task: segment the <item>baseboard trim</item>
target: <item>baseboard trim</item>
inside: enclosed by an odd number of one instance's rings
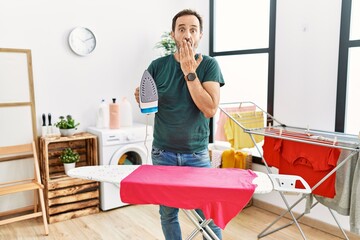
[[[341,231],[338,227],[318,220],[304,216],[299,220],[300,223],[317,229],[325,232],[330,233],[335,236],[342,238],[344,238],[344,236]],[[253,199],[252,205],[259,208],[270,212],[279,215],[283,213],[285,209],[268,203],[257,199]],[[350,239],[359,239],[360,237],[360,236],[356,234],[346,230],[344,230],[347,235]],[[288,219],[292,219],[290,215],[291,214],[286,214],[284,217]],[[295,217],[297,217],[301,214],[298,214],[294,213]]]

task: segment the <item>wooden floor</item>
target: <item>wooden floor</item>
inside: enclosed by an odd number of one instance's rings
[[[44,236],[44,229],[40,218],[0,226],[0,239],[16,239],[79,240],[99,239],[110,240],[149,240],[164,239],[162,233],[159,219],[158,206],[150,205],[133,205],[113,210],[61,222],[55,223],[49,225],[50,232],[49,236]],[[245,209],[227,225],[223,233],[223,240],[248,240],[257,239],[257,235],[271,222],[276,218],[276,215],[256,207],[252,206]],[[303,239],[300,234],[296,226],[291,226],[261,239],[267,240],[290,240]],[[330,234],[307,226],[302,226],[303,230],[308,240],[336,240],[341,239]],[[193,225],[181,211],[180,213],[180,220],[184,239],[193,229]],[[194,238],[200,240],[203,238],[199,235]]]

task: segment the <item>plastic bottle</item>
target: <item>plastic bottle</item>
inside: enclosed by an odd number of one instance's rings
[[[132,113],[132,108],[130,102],[126,99],[128,98],[124,97],[123,98],[119,106],[120,108],[120,127],[128,127],[132,126],[133,122]]]
[[[222,159],[222,168],[234,168],[235,166],[235,150],[231,148],[231,149],[224,150],[222,154],[221,161]]]
[[[110,121],[109,128],[112,129],[118,129],[120,126],[120,117],[119,106],[117,102],[116,104],[116,98],[113,98],[112,101],[114,102],[109,105],[110,112],[109,117],[110,117]]]
[[[235,168],[244,169],[246,169],[246,158],[247,154],[242,152],[238,150],[234,152],[236,153],[234,155],[235,163]]]
[[[106,104],[104,99],[102,99],[102,100],[97,111],[96,120],[96,127],[101,129],[108,128],[109,126],[109,108],[108,104]]]

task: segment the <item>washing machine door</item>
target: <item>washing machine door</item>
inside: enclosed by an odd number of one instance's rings
[[[146,163],[147,155],[143,147],[133,144],[128,144],[130,145],[125,145],[119,148],[113,155],[110,160],[109,165],[141,165]]]
[[[141,165],[146,163],[147,155],[147,154],[143,147],[133,144],[129,144],[121,147],[117,150],[115,152],[111,158],[109,164],[110,165]],[[117,184],[114,183],[115,186],[119,188],[121,183]]]

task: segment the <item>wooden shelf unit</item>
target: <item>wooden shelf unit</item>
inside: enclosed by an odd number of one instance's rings
[[[98,150],[97,137],[89,133],[79,133],[69,137],[61,137],[53,138],[41,137],[39,145],[40,151],[39,157],[40,161],[41,176],[44,186],[44,195],[48,222],[53,223],[74,218],[99,212],[100,199],[99,196],[99,183],[94,181],[72,178],[66,175],[64,169],[63,165],[60,161],[59,157],[63,149],[69,147],[76,151],[80,154],[80,161],[76,163],[77,167],[83,166],[98,165]]]

